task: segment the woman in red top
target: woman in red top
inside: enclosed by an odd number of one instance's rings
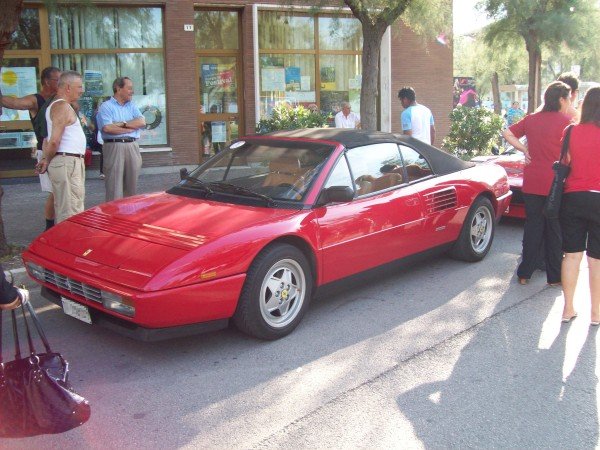
[[[565,113],[570,105],[570,87],[565,83],[557,81],[548,85],[544,95],[544,105],[542,110],[527,116],[517,123],[504,130],[503,136],[513,146],[525,154],[525,162],[522,191],[524,199],[526,219],[524,226],[522,260],[517,270],[517,274],[520,284],[526,284],[535,270],[539,268],[540,256],[544,253],[547,282],[551,285],[559,285],[561,281],[561,263],[562,257],[560,224],[558,219],[548,219],[542,213],[544,204],[552,182],[554,173],[552,169],[553,162],[559,159],[561,147],[561,137],[564,129],[570,123],[570,119]],[[527,139],[527,146],[518,140],[524,135]]]
[[[584,250],[586,251],[589,270],[589,283],[591,298],[591,324],[595,326],[600,325],[600,86],[589,89],[583,101],[580,123],[574,126],[571,132],[568,155],[571,171],[566,180],[560,215],[563,239],[562,247],[565,254],[562,264],[562,279],[565,302],[562,322],[568,322],[577,315],[573,306],[574,295]]]

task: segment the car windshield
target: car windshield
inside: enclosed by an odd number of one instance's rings
[[[334,146],[318,143],[291,141],[269,140],[259,140],[240,141],[233,143],[230,148],[218,154],[206,163],[200,166],[185,178],[180,185],[214,194],[222,194],[262,199],[266,202],[279,201],[301,202],[327,159],[334,150]]]

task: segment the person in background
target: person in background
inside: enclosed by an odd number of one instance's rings
[[[335,116],[335,128],[349,128],[353,129],[356,128],[360,128],[360,116],[357,114],[351,111],[351,106],[349,102],[341,102],[341,109]]]
[[[42,111],[41,116],[36,119],[38,113],[42,108],[46,102],[56,94],[58,86],[58,81],[61,74],[60,69],[51,66],[43,69],[40,78],[41,89],[39,93],[28,95],[20,98],[4,96],[0,93],[0,109],[4,107],[16,110],[28,110],[36,134],[37,144],[36,156],[38,164],[42,156],[42,143],[47,134],[42,133],[42,129],[34,124],[39,120],[44,121],[44,111]],[[51,182],[48,177],[47,173],[39,174],[40,183],[42,191],[48,193],[44,209],[44,214],[46,223],[45,228],[47,230],[54,225],[55,216],[54,201]]]
[[[567,111],[567,115],[571,118],[574,123],[579,120],[579,112],[577,109],[579,89],[579,79],[574,73],[570,72],[565,72],[560,75],[557,80],[563,82],[568,85],[571,89],[571,104]]]
[[[510,126],[518,122],[525,116],[525,112],[521,109],[519,101],[513,101],[510,107],[507,111],[505,116],[506,118],[507,126]]]
[[[113,83],[113,97],[106,101],[100,106],[97,116],[98,128],[102,131],[106,196],[107,201],[135,195],[137,190],[137,183],[142,164],[142,158],[137,140],[140,136],[140,130],[145,128],[146,124],[145,119],[138,108],[132,100],[134,92],[132,80],[127,77],[117,77]]]
[[[543,209],[554,175],[552,168],[553,162],[559,159],[561,148],[561,138],[563,131],[570,121],[566,113],[570,104],[570,87],[563,82],[555,81],[548,86],[544,94],[544,105],[542,110],[526,116],[521,120],[503,131],[503,136],[508,143],[525,154],[525,162],[522,191],[524,199],[526,217],[524,226],[522,259],[517,270],[518,282],[523,285],[527,284],[533,273],[540,266],[540,255],[544,253],[547,283],[554,286],[560,285],[561,279],[562,243],[560,225],[558,219],[548,219],[543,214]],[[527,145],[523,144],[518,138],[527,136]]]
[[[56,222],[58,223],[84,210],[85,184],[85,168],[84,161],[86,146],[86,140],[82,125],[76,112],[72,106],[81,96],[83,92],[83,82],[82,77],[79,73],[72,71],[62,72],[59,82],[57,94],[46,110],[46,118],[49,134],[44,143],[43,155],[36,169],[39,173],[48,172],[54,194],[54,204],[56,212]]]
[[[401,115],[401,122],[403,134],[411,136],[433,146],[435,139],[435,132],[434,119],[430,109],[416,102],[416,95],[415,90],[411,87],[403,87],[398,93],[398,97],[404,110]]]
[[[596,326],[600,325],[600,157],[600,87],[594,87],[587,91],[583,101],[579,124],[573,126],[570,137],[567,160],[570,164],[571,170],[565,182],[560,214],[560,221],[562,232],[564,256],[561,273],[564,297],[563,322],[568,322],[577,316],[573,305],[580,265],[584,251],[586,252],[589,271],[589,285],[591,300],[591,325]]]
[[[21,288],[15,288],[12,283],[7,280],[2,266],[0,263],[0,310],[7,310],[14,309],[23,304],[27,303],[29,300],[29,293],[27,289]]]

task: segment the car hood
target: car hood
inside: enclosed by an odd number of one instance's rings
[[[91,270],[90,274],[98,276],[98,265],[119,270],[113,273],[125,272],[129,274],[123,280],[114,280],[139,289],[162,268],[188,253],[228,235],[269,222],[274,222],[298,211],[289,209],[253,207],[182,197],[165,193],[158,193],[132,197],[100,205],[68,219],[39,236],[30,247],[31,252],[67,266],[76,265],[78,270]],[[71,255],[75,260],[65,258],[65,254]]]
[[[508,177],[509,184],[512,188],[516,187],[521,189],[522,185],[524,162],[524,156],[520,151],[513,154],[493,155],[479,156],[472,159],[473,162],[486,164],[493,163],[501,166],[506,170]]]

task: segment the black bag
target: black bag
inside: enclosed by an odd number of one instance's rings
[[[68,363],[60,353],[52,352],[38,319],[31,305],[28,302],[25,306],[21,305],[21,311],[28,341],[29,355],[22,357],[20,348],[18,327],[15,309],[11,311],[15,351],[15,360],[6,363],[2,362],[2,329],[2,312],[0,309],[0,437],[8,438],[23,437],[64,432],[82,424],[89,419],[91,412],[89,402],[73,391],[68,382]],[[45,347],[46,353],[36,353],[26,315],[26,308]]]
[[[553,163],[554,178],[544,206],[543,212],[546,217],[550,219],[555,219],[559,217],[560,208],[565,180],[569,174],[570,170],[570,166],[563,163],[568,150],[572,125],[570,125],[567,129],[562,145],[561,152],[559,160]]]

